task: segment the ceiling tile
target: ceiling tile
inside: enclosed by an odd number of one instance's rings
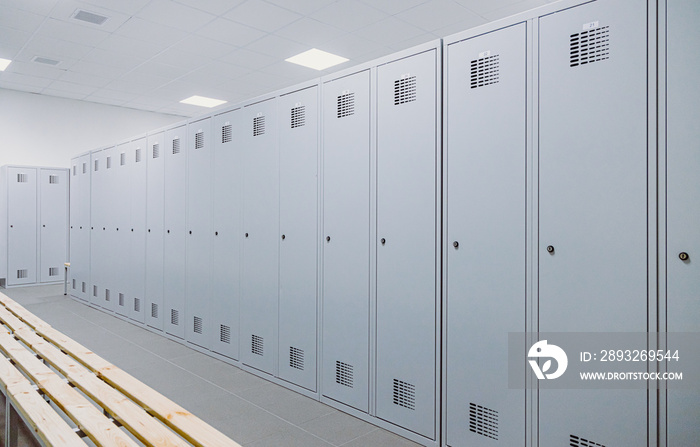
[[[240,49],[218,59],[219,60],[249,69],[256,70],[270,65],[279,61],[279,59],[254,51],[246,49]]]
[[[476,24],[482,18],[460,5],[453,0],[432,0],[416,7],[398,14],[396,17],[421,28],[427,31],[434,31],[457,22],[464,22],[472,19]]]
[[[200,55],[179,50],[174,48],[170,48],[154,57],[151,61],[180,67],[188,71],[191,71],[199,68],[209,63],[212,59]]]
[[[154,43],[150,41],[140,40],[133,39],[119,34],[112,34],[97,46],[104,50],[128,53],[137,57],[147,59],[155,56],[166,49],[169,45]]]
[[[85,101],[107,105],[118,106],[122,107],[127,101],[121,98],[115,99],[117,98],[105,98],[95,95],[91,95],[82,99]]]
[[[211,59],[215,59],[231,53],[239,47],[196,35],[191,35],[186,39],[172,46],[170,49],[179,50],[194,55]]]
[[[273,32],[301,18],[302,16],[286,9],[281,8],[272,4],[257,0],[249,0],[234,9],[225,15],[225,17],[236,22],[248,25],[261,30],[269,32]]]
[[[67,71],[60,76],[59,80],[72,83],[96,87],[99,88],[103,87],[109,83],[112,79],[71,71]]]
[[[383,0],[379,1],[365,0],[360,0],[373,7],[389,14],[394,15],[426,2],[430,0]],[[485,0],[477,0],[482,2]]]
[[[243,3],[246,0],[174,0],[177,2],[215,15],[220,16],[237,6]]]
[[[290,10],[302,15],[309,15],[318,10],[338,0],[296,0],[292,1],[286,0],[267,0],[268,2],[289,10]]]
[[[131,101],[126,105],[131,107],[138,108],[146,107],[151,108],[154,110],[160,108],[170,105],[172,101],[154,97],[142,95]]]
[[[144,62],[144,59],[126,53],[104,50],[95,47],[83,60],[90,62],[97,63],[128,70],[132,69]]]
[[[59,0],[44,0],[38,1],[16,0],[2,0],[3,6],[3,10],[10,7],[32,12],[44,16],[49,14]]]
[[[133,82],[133,78],[127,79],[121,79],[114,80],[105,86],[105,88],[111,91],[116,91],[136,95],[142,95],[147,94],[152,91],[152,90],[161,86],[170,81],[168,80],[159,79],[157,82],[153,82],[149,85],[150,78],[142,77],[138,79],[141,83]]]
[[[137,78],[141,76],[150,76],[168,79],[178,78],[189,71],[177,66],[163,64],[158,62],[148,61],[131,70],[127,75],[133,75]]]
[[[26,60],[30,60],[36,56],[42,56],[57,60],[71,59],[80,60],[92,51],[93,47],[46,36],[35,36],[22,51],[21,56]]]
[[[138,17],[153,22],[172,27],[189,32],[193,32],[215,19],[214,15],[168,0],[153,0],[138,13]]]
[[[236,78],[248,74],[253,70],[239,66],[219,61],[215,61],[197,70],[211,76],[222,77],[228,79]]]
[[[107,10],[116,11],[130,16],[135,14],[148,4],[151,0],[117,0],[119,1],[111,0],[81,0],[85,3],[103,8]]]
[[[48,38],[63,40],[89,46],[96,46],[110,35],[108,32],[79,25],[51,18],[42,24],[37,33],[38,36],[44,36]]]
[[[108,66],[101,64],[82,60],[75,63],[70,69],[70,71],[108,78],[114,78],[126,73],[127,69],[123,68]]]
[[[294,41],[313,47],[317,47],[326,42],[345,34],[343,30],[320,22],[316,20],[308,18],[303,18],[275,32],[275,34]]]
[[[53,90],[58,90],[80,94],[84,96],[90,95],[98,89],[96,87],[78,84],[57,80],[48,87]]]
[[[48,79],[59,79],[67,70],[58,66],[53,66],[31,62],[14,61],[7,70],[7,71],[21,75],[26,75],[35,76]]]
[[[52,11],[50,17],[55,20],[64,22],[70,25],[86,30],[90,30],[110,33],[114,31],[129,19],[130,15],[121,13],[113,10],[108,10],[93,4],[86,3],[82,1],[74,0],[61,0]],[[72,18],[77,9],[81,9],[107,17],[107,20],[101,25],[94,24]]]
[[[357,0],[346,0],[333,3],[311,15],[311,17],[324,23],[338,27],[346,31],[353,31],[379,21],[388,17],[388,14],[367,5]]]
[[[266,33],[260,30],[222,18],[218,18],[196,32],[197,35],[205,37],[234,46],[242,47],[266,35]]]
[[[121,101],[123,102],[132,101],[137,95],[131,93],[116,91],[108,89],[99,89],[90,95],[90,97],[95,98],[101,98]]]
[[[44,19],[44,16],[27,11],[19,9],[2,6],[2,14],[0,14],[0,26],[4,26],[11,28],[34,33],[33,32],[40,26]]]
[[[73,99],[83,100],[86,96],[85,94],[78,92],[74,92],[66,90],[58,89],[51,89],[47,88],[42,90],[41,94],[51,96]]]
[[[350,33],[323,44],[319,49],[339,55],[349,59],[354,63],[353,60],[371,51],[379,49],[386,49],[387,47],[383,45],[377,44],[377,42],[361,37],[354,33]]]
[[[0,26],[0,57],[8,59],[13,59],[24,46],[27,41],[31,38],[31,33],[11,28]]]
[[[45,88],[38,86],[32,86],[6,81],[0,79],[0,89],[14,90],[32,93],[39,93]]]
[[[137,17],[132,17],[117,30],[116,33],[123,36],[129,37],[133,39],[146,41],[156,44],[169,46],[181,40],[187,36],[187,32],[171,27],[144,20]]]
[[[250,44],[246,48],[252,51],[254,51],[274,57],[279,60],[283,60],[309,49],[307,46],[273,34],[269,34],[269,35]]]
[[[55,80],[46,78],[24,74],[21,74],[5,71],[0,73],[0,81],[6,82],[10,82],[34,87],[40,87],[44,88],[49,86]]]
[[[356,31],[354,34],[367,39],[387,45],[391,45],[426,33],[424,30],[392,17],[391,17]]]

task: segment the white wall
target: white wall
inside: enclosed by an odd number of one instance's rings
[[[70,159],[75,155],[118,142],[178,121],[183,121],[184,117],[161,114],[120,107],[9,90],[0,89],[0,166],[8,164],[60,167],[69,167]]]

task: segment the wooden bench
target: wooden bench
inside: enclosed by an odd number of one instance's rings
[[[7,398],[41,443],[48,446],[84,446],[81,436],[87,436],[96,446],[114,446],[127,447],[139,445],[129,434],[147,446],[241,447],[238,444],[178,405],[61,333],[5,295],[0,294],[0,339],[0,383]],[[72,428],[51,406],[48,401],[58,407],[76,426]]]

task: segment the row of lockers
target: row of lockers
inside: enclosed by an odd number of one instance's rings
[[[647,390],[520,390],[508,388],[508,332],[614,332],[697,331],[699,275],[691,256],[698,251],[698,159],[692,145],[700,136],[692,120],[700,100],[689,93],[700,59],[688,56],[688,42],[700,41],[695,23],[700,8],[684,0],[661,1],[660,39],[667,39],[668,51],[650,46],[657,28],[646,26],[658,5],[644,0],[569,0],[449,38],[441,45],[423,46],[265,98],[74,159],[75,204],[81,237],[72,241],[73,295],[218,354],[424,444],[459,446],[569,445],[589,446],[694,445],[700,443],[697,421],[698,393],[673,391],[659,397]],[[655,90],[657,57],[669,90]],[[666,140],[657,139],[656,116]]]

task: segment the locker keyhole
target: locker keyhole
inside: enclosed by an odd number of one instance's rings
[[[679,255],[679,259],[683,261],[685,261],[689,260],[689,254],[686,252],[681,252]]]
[[[453,246],[455,249],[459,247],[459,243],[458,241],[454,241],[453,244]]]
[[[47,226],[45,224],[41,226],[44,228]]]
[[[330,242],[331,238],[330,236],[327,236],[326,239],[327,242]]]
[[[170,232],[170,230],[167,230],[168,235]]]
[[[384,239],[383,237],[380,242],[381,242],[381,245],[385,245],[386,241],[385,237]]]
[[[282,241],[283,240],[287,237],[283,234],[282,236],[281,236]]]
[[[192,233],[191,229],[189,232],[190,236]]]
[[[249,236],[249,234],[247,233],[245,233],[245,237],[248,238]]]
[[[546,246],[548,247],[546,248],[548,253],[553,254],[554,254],[554,250],[555,251],[553,246],[552,245],[548,245],[550,246]]]
[[[218,236],[218,231],[216,231],[215,234],[215,236]]]

